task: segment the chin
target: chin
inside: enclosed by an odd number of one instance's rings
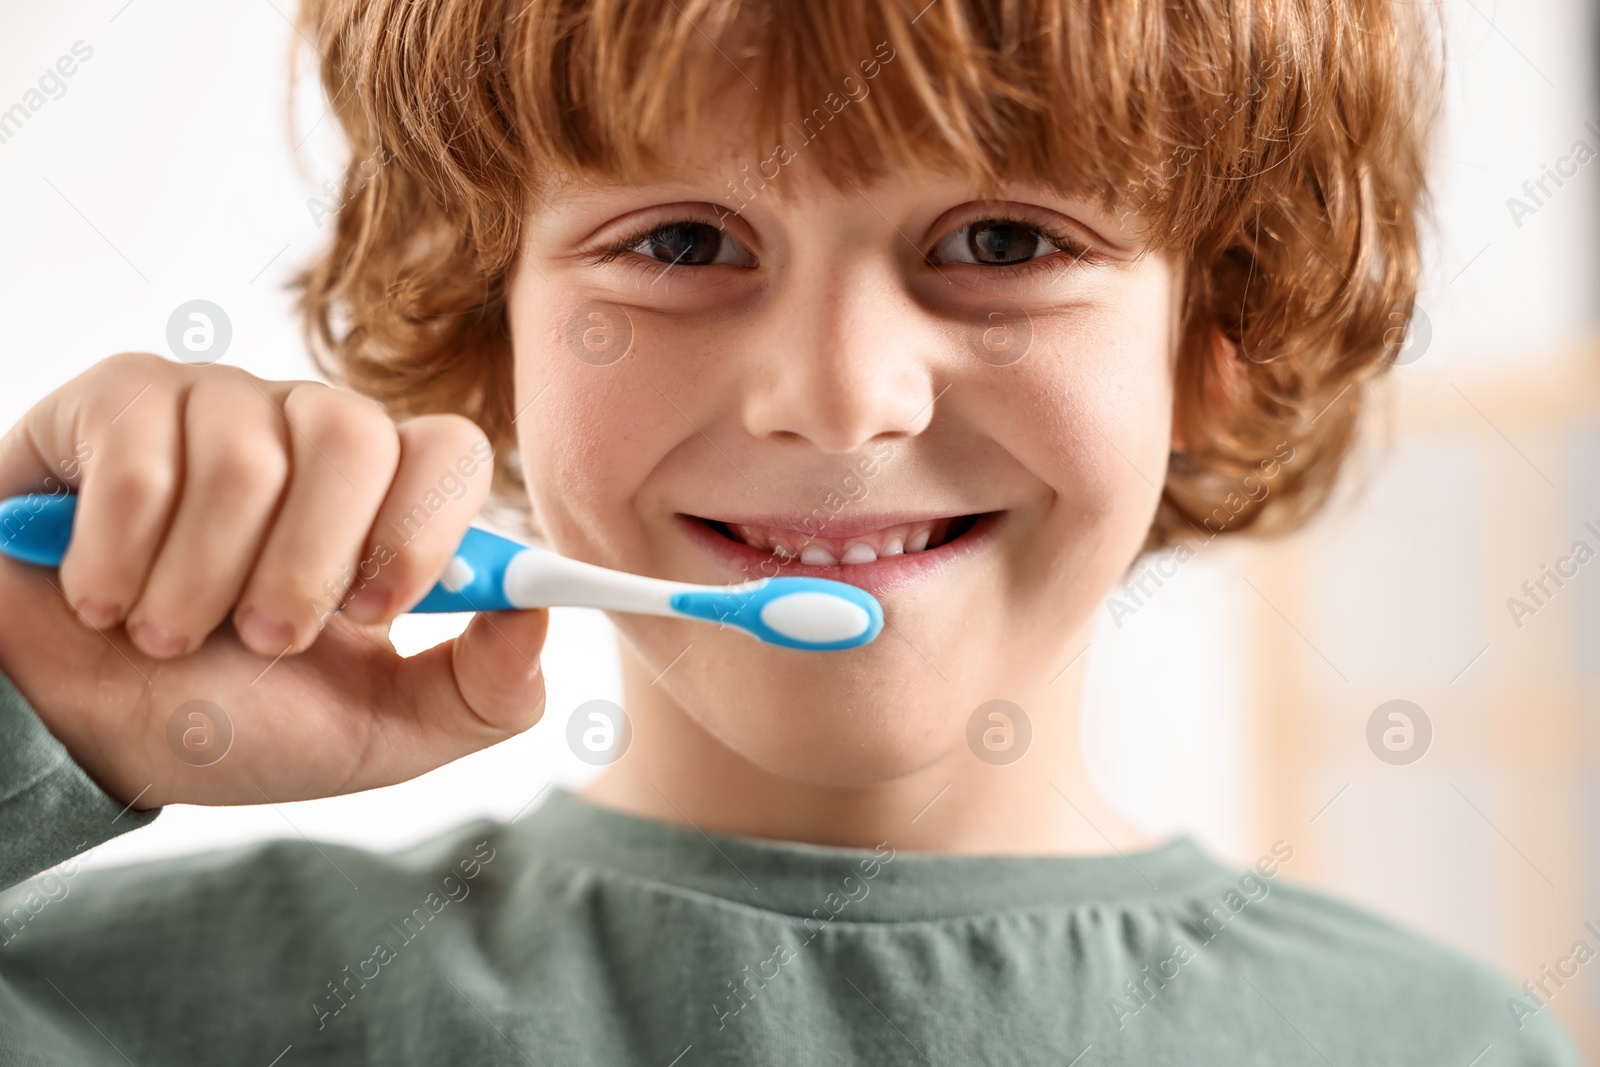
[[[886,699],[883,703],[862,703],[834,710],[801,700],[769,704],[754,716],[735,708],[709,708],[699,724],[738,756],[768,774],[803,785],[843,789],[872,787],[910,776],[948,757],[962,741],[960,722],[942,722],[949,708],[912,708]]]
[[[743,758],[775,776],[807,785],[840,788],[870,787],[906,777],[945,759],[963,742],[961,717],[951,718],[951,706],[928,702],[919,706],[887,694],[855,695],[855,704],[834,703],[825,692],[815,698],[774,703],[762,715],[703,725]]]
[[[695,648],[656,683],[693,723],[736,756],[771,775],[805,785],[845,788],[873,786],[910,775],[940,761],[965,744],[966,711],[982,701],[953,692],[950,685],[913,664],[882,638],[865,648],[835,653],[800,653],[764,646],[735,631],[690,631],[668,620],[629,620],[645,626],[627,625],[629,643],[645,652],[645,662],[665,662],[691,640]]]

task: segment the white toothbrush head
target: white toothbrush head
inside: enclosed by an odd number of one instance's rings
[[[867,644],[878,636],[883,626],[883,611],[875,597],[847,583],[808,577],[785,577],[761,580],[750,585],[723,590],[682,592],[672,595],[669,605],[680,614],[735,626],[765,642],[785,647],[815,651],[845,650]]]

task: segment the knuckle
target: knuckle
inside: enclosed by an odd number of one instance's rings
[[[481,475],[487,477],[492,470],[493,448],[486,433],[477,423],[460,414],[448,413],[428,417],[436,421],[430,428],[437,436],[441,449],[445,450],[454,469],[464,477],[470,478]]]
[[[225,500],[253,496],[260,492],[280,489],[289,477],[290,461],[278,441],[256,437],[242,437],[221,444],[199,464],[196,479],[208,497],[215,496]]]
[[[170,465],[156,463],[125,466],[116,469],[95,482],[93,490],[104,502],[107,511],[120,517],[133,518],[145,517],[165,507],[175,488],[176,474]]]
[[[478,504],[488,490],[493,470],[493,451],[484,432],[470,420],[458,415],[432,415],[406,424],[402,431],[406,441],[401,461],[406,470],[405,485],[426,485],[452,501],[468,500],[470,504]]]
[[[398,460],[399,444],[394,424],[377,404],[368,398],[322,385],[295,388],[285,401],[285,415],[295,430],[302,434],[321,452],[337,463],[340,459],[371,465],[392,464]]]
[[[171,370],[161,357],[146,352],[126,352],[107,357],[91,367],[75,380],[76,404],[88,428],[104,430],[113,422],[121,420],[123,429],[150,422],[162,408],[159,404],[132,402],[148,393],[158,396],[171,389]]]
[[[125,351],[106,357],[93,366],[92,371],[118,380],[145,377],[168,372],[172,366],[169,361],[153,353],[142,351]]]
[[[455,413],[430,413],[413,418],[406,425],[422,439],[466,452],[471,451],[479,441],[487,446],[487,437],[479,425],[465,416]]]

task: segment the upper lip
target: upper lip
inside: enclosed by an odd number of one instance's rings
[[[717,516],[687,514],[691,517],[732,525],[761,526],[787,530],[812,536],[840,539],[865,535],[894,526],[981,514],[997,509],[974,509],[931,512],[926,510],[870,513],[853,512],[847,507],[837,515],[828,515],[825,508],[819,508],[816,512],[804,514]]]

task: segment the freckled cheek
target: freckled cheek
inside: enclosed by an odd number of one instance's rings
[[[545,390],[518,420],[519,446],[529,492],[539,526],[557,549],[583,558],[605,559],[620,551],[632,526],[629,511],[642,485],[678,439],[681,421],[629,357],[613,366],[593,367],[574,360],[546,361],[546,376],[521,395],[531,396],[543,385]]]
[[[1164,479],[1170,449],[1171,419],[1171,388],[1163,373],[1147,378],[1118,378],[1094,383],[1086,392],[1077,429],[1083,440],[1086,456],[1092,457],[1095,489],[1107,498],[1130,499],[1140,506],[1157,496]]]
[[[1028,356],[1044,355],[1008,392],[1012,432],[1021,436],[1014,451],[1035,474],[1076,508],[1083,519],[1131,514],[1141,519],[1153,506],[1164,478],[1170,440],[1171,388],[1165,355],[1157,345],[1135,335],[1111,340],[1075,338],[1058,340],[1052,357],[1050,344]]]
[[[1044,359],[1010,390],[1010,420],[1002,432],[1012,435],[1007,447],[1049,491],[1041,493],[1042,509],[1032,513],[1034,536],[1025,539],[1006,585],[1018,612],[1036,611],[1049,633],[1080,625],[1143,544],[1158,503],[1165,473],[1170,395],[1164,363],[1157,357],[1138,357],[1114,344],[1096,345],[1078,337],[1054,359]]]

